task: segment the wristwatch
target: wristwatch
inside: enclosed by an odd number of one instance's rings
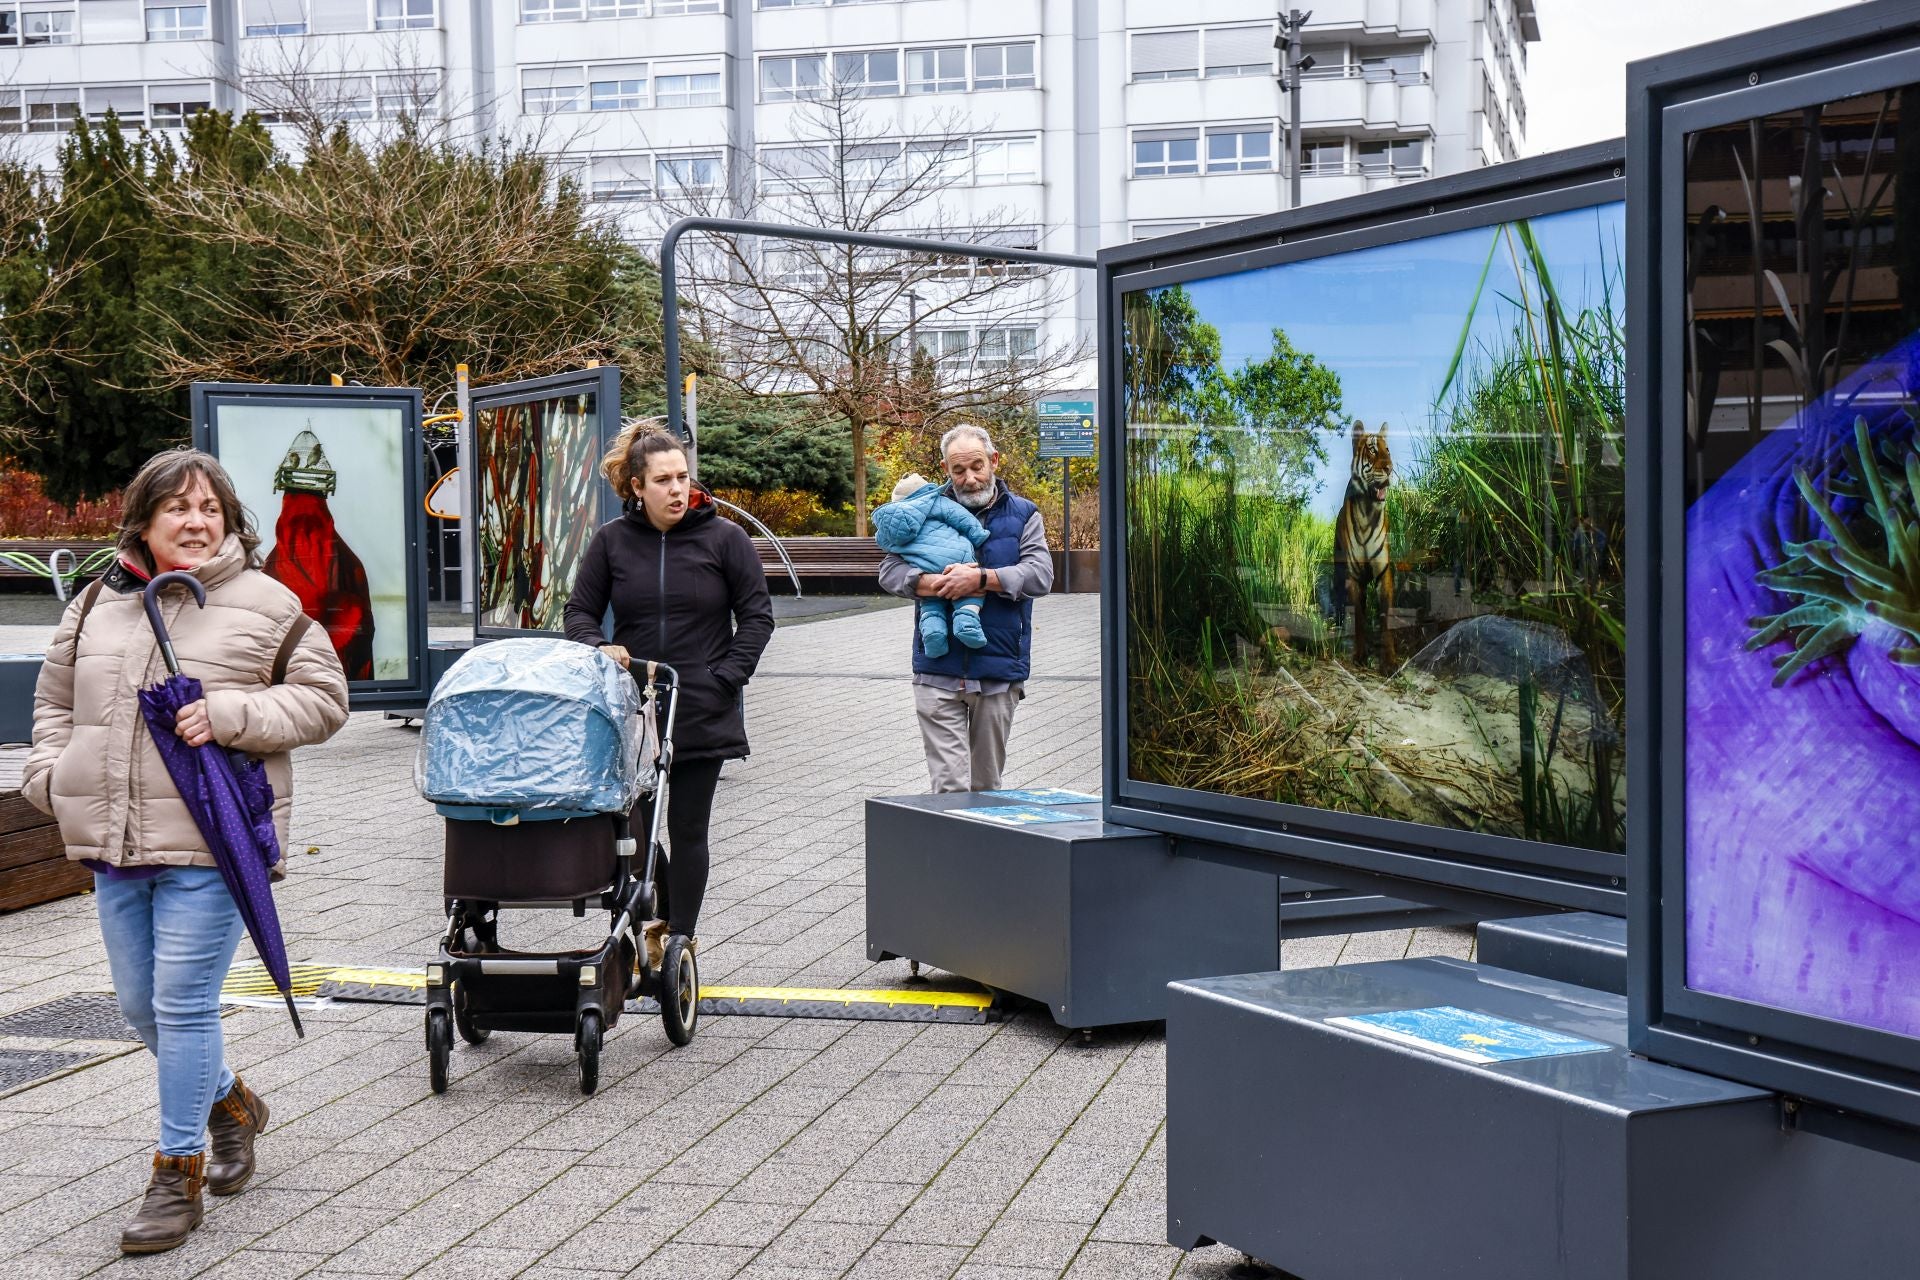
[[[982,595],[987,591],[987,570],[983,567],[979,569],[979,590]]]

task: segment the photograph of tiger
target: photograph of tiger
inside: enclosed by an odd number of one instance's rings
[[[1334,582],[1344,586],[1353,611],[1353,665],[1366,666],[1369,638],[1367,592],[1369,584],[1378,584],[1376,627],[1381,648],[1383,669],[1392,667],[1395,658],[1389,621],[1393,603],[1393,568],[1389,550],[1387,492],[1393,478],[1393,465],[1384,422],[1377,433],[1368,433],[1357,419],[1352,428],[1352,468],[1335,528]]]
[[[1510,223],[1187,280],[1122,294],[1128,776],[1167,786],[1607,851],[1624,848],[1624,207],[1612,202]]]

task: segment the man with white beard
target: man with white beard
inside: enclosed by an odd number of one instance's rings
[[[944,433],[940,449],[951,495],[987,527],[989,538],[978,549],[978,564],[955,564],[938,574],[924,572],[889,553],[877,573],[882,590],[907,599],[936,596],[951,601],[985,594],[981,618],[987,641],[980,649],[955,644],[939,659],[927,656],[915,627],[912,652],[915,703],[934,792],[994,790],[1000,786],[1008,737],[1030,668],[1032,599],[1049,592],[1054,574],[1042,516],[1033,503],[1011,492],[996,474],[1000,459],[987,430],[965,423]]]

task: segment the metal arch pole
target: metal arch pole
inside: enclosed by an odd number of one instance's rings
[[[794,565],[779,538],[759,520],[750,513],[733,503],[714,497],[712,502],[736,513],[755,527],[771,542],[786,568],[795,589],[797,599],[802,597],[802,588]]]
[[[1084,256],[913,238],[885,234],[802,227],[761,221],[710,217],[689,217],[676,220],[663,235],[660,254],[664,359],[667,400],[666,426],[684,440],[681,345],[678,329],[679,309],[676,257],[677,243],[685,233],[698,230],[781,239],[800,240],[891,249],[904,252],[1088,269],[1096,268],[1096,259]]]

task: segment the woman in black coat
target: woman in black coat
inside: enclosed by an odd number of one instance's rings
[[[658,964],[666,933],[693,938],[709,874],[708,828],[722,761],[748,755],[740,691],[748,682],[775,628],[762,565],[745,531],[723,518],[706,490],[691,480],[685,451],[679,440],[642,422],[623,431],[601,469],[624,498],[625,515],[599,529],[589,545],[565,613],[566,636],[601,649],[626,667],[632,660],[667,662],[677,670],[680,680],[666,821],[670,853],[660,892],[660,915],[644,930],[651,963]],[[636,834],[652,819],[650,797],[635,810]],[[608,643],[601,624],[611,605],[613,641]]]

